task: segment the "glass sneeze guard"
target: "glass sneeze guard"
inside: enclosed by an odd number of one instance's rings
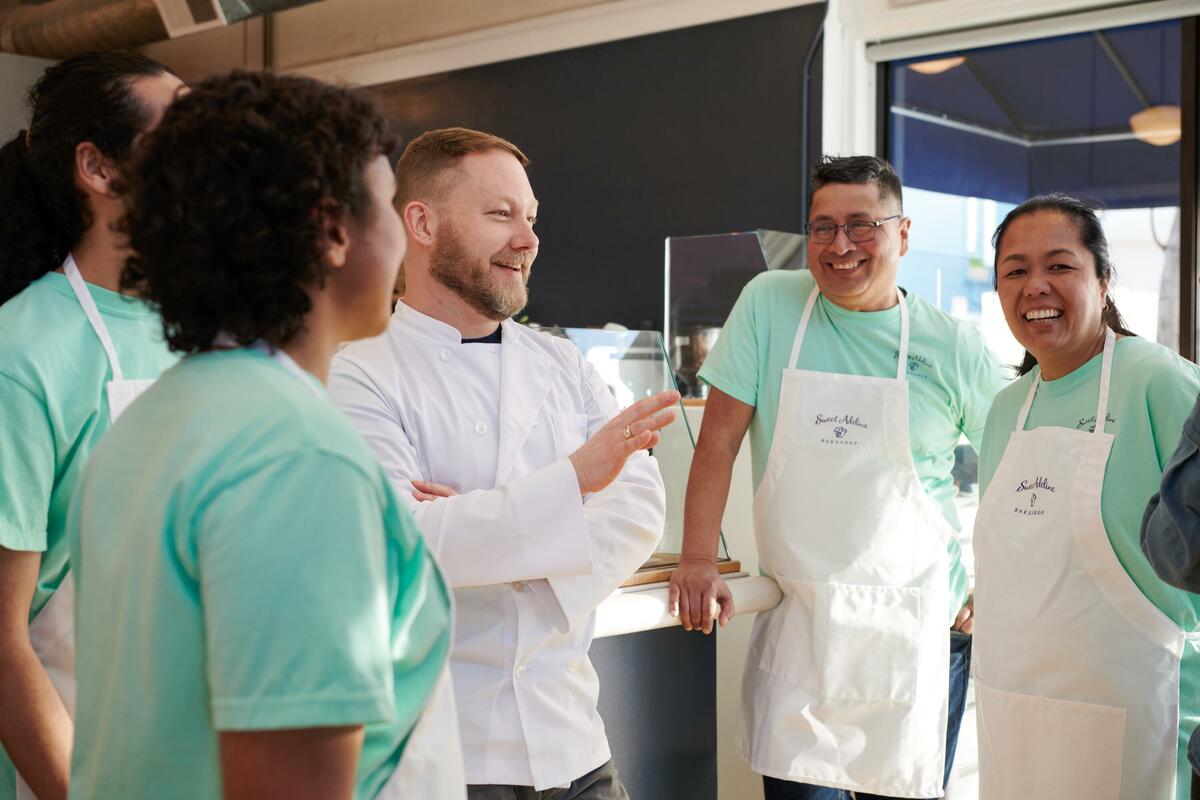
[[[545,328],[546,332],[569,339],[577,346],[611,391],[620,408],[624,409],[641,399],[676,387],[670,360],[659,331],[620,331],[580,328]],[[684,503],[687,483],[695,447],[695,440],[681,400],[675,407],[676,420],[661,430],[661,441],[652,451],[658,462],[666,490],[666,520],[663,538],[655,554],[626,586],[665,580],[669,572],[678,562],[683,540]],[[730,561],[722,533],[718,546],[717,561],[726,568],[737,563]]]

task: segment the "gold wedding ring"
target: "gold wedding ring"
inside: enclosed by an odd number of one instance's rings
[[[632,438],[632,433],[629,425],[624,427],[623,434],[625,439],[629,439]]]

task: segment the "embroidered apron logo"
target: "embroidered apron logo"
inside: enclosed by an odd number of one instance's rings
[[[1040,490],[1046,492],[1055,493],[1056,489],[1045,476],[1036,476],[1034,481],[1022,480],[1014,491],[1018,493],[1029,491],[1030,495],[1029,509],[1018,506],[1013,508],[1013,513],[1028,516],[1041,516],[1045,514],[1045,510],[1036,508],[1038,497],[1036,490]]]
[[[864,429],[870,428],[868,424],[862,421],[860,417],[848,414],[827,416],[819,413],[815,416],[814,426],[835,425],[832,431],[835,438],[820,437],[819,442],[827,444],[852,445],[858,444],[857,439],[846,439],[851,427],[856,427]]]

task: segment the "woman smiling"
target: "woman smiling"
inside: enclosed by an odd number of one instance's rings
[[[981,504],[975,530],[977,573],[975,649],[983,795],[1001,798],[1085,797],[1097,800],[1163,800],[1187,797],[1186,741],[1200,714],[1200,652],[1191,634],[1200,628],[1199,599],[1159,581],[1140,550],[1139,523],[1200,386],[1200,370],[1167,349],[1128,332],[1109,294],[1113,277],[1105,235],[1093,208],[1061,194],[1033,198],[1010,212],[995,234],[995,283],[1008,326],[1027,351],[1016,381],[999,393],[989,414],[980,457]]]

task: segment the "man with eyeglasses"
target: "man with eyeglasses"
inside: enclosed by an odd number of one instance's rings
[[[911,220],[903,215],[901,183],[890,164],[876,157],[824,158],[813,171],[807,270],[766,272],[746,285],[699,376],[712,385],[687,490],[683,556],[671,583],[671,605],[684,627],[708,633],[735,613],[730,592],[715,568],[716,545],[735,457],[748,430],[751,440],[755,529],[761,568],[781,585],[781,605],[757,617],[745,671],[739,750],[753,770],[763,775],[766,800],[842,800],[884,797],[939,798],[950,774],[967,688],[972,620],[955,510],[954,451],[962,433],[973,443],[980,441],[987,411],[1005,376],[978,332],[896,285],[899,262],[908,249]]]

